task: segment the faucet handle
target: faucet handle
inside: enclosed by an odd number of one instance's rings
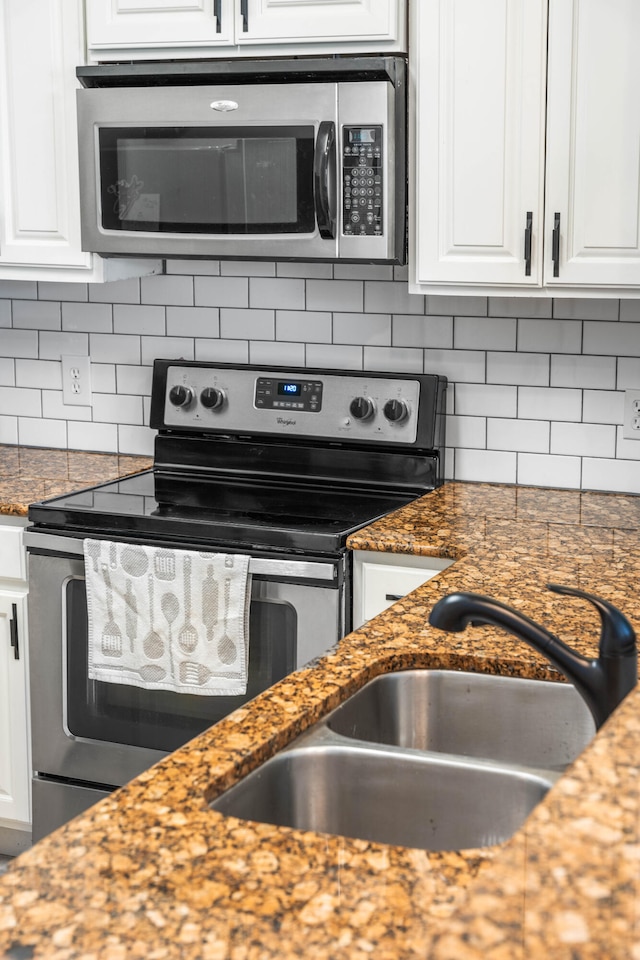
[[[601,616],[601,632],[599,648],[600,657],[614,658],[629,657],[635,655],[636,649],[636,637],[634,629],[628,619],[614,606],[608,601],[579,589],[557,584],[547,583],[547,589],[559,594],[578,597],[586,600],[595,606]]]

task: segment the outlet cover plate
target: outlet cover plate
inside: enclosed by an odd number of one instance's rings
[[[86,355],[78,356],[62,356],[62,370],[63,404],[69,405],[92,406],[90,371],[90,357]]]
[[[640,390],[625,390],[624,397],[623,439],[627,439],[640,440]]]

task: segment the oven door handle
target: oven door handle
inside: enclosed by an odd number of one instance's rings
[[[337,578],[337,565],[335,561],[326,562],[306,560],[250,557],[249,572],[254,575],[287,579],[291,578],[334,582]],[[83,540],[64,536],[30,530],[26,530],[23,535],[25,547],[29,549],[52,551],[61,554],[83,556]],[[226,552],[222,550],[210,552]]]

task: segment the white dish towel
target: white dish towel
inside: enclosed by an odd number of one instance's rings
[[[203,553],[87,539],[84,548],[88,617],[88,672],[91,679],[152,689],[213,696],[241,695],[246,693],[249,657],[249,609],[251,586],[248,555]]]

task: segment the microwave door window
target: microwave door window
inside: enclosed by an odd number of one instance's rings
[[[100,156],[103,229],[107,230],[163,232],[171,233],[244,234],[313,233],[315,229],[313,186],[314,128],[304,127],[193,128],[104,128],[100,130]]]

